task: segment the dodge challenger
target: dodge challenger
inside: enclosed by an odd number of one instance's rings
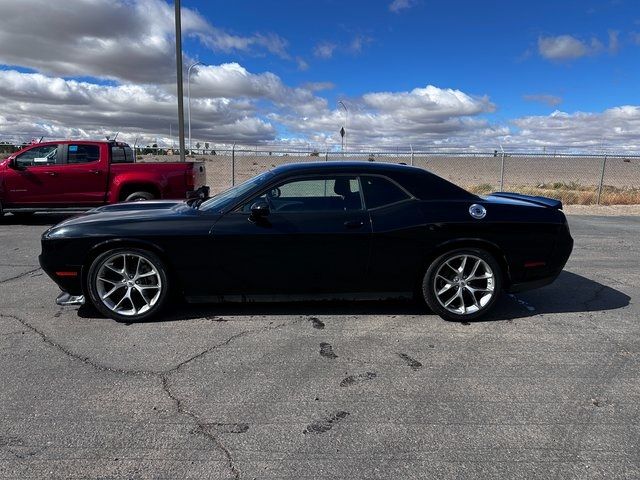
[[[50,228],[42,236],[41,266],[62,290],[57,300],[59,304],[91,303],[104,315],[120,321],[141,321],[158,314],[171,298],[178,295],[190,302],[306,298],[386,298],[412,295],[424,299],[432,311],[450,321],[472,320],[489,312],[502,292],[515,292],[547,285],[559,276],[572,250],[573,241],[559,200],[501,192],[485,196],[475,195],[425,170],[404,165],[362,162],[293,163],[272,169],[209,199],[185,201],[156,200],[102,206]]]

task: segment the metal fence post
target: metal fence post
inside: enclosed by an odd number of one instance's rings
[[[500,183],[500,191],[504,191],[504,178],[505,158],[505,154],[504,149],[501,154],[501,164]]]
[[[599,185],[598,190],[597,201],[597,205],[600,205],[604,179],[605,171],[606,167],[607,155],[605,154],[603,158],[601,173]]]
[[[328,151],[329,150],[325,151],[325,160],[327,163],[328,159]]]
[[[232,147],[232,186],[235,186],[235,148],[236,144],[234,143]]]
[[[411,160],[410,162],[411,166],[414,166],[414,151],[412,145],[410,145],[411,153]]]

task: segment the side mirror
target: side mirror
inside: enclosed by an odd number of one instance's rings
[[[261,219],[269,215],[270,211],[269,206],[267,202],[263,200],[260,200],[251,205],[251,212],[250,219],[255,220]]]
[[[16,158],[14,157],[10,157],[9,162],[9,167],[15,170],[19,171],[23,171],[27,168],[23,166],[18,164]]]

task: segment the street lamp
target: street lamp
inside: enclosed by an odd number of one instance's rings
[[[344,142],[343,151],[347,151],[347,138],[348,118],[348,110],[346,106],[343,101],[338,101],[338,105],[344,108],[345,114],[345,121],[344,134],[343,138]]]
[[[198,65],[203,65],[202,62],[197,61],[192,64],[188,67],[187,76],[187,91],[188,103],[187,107],[188,111],[188,145],[189,153],[191,153],[191,107],[190,84],[190,80],[191,72],[192,68]]]

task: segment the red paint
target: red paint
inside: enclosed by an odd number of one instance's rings
[[[546,262],[542,261],[528,261],[530,262],[525,262],[524,265],[525,268],[531,268],[545,266],[546,264]]]
[[[55,274],[60,277],[76,277],[78,276],[78,272],[72,271],[59,271],[55,272]]]

